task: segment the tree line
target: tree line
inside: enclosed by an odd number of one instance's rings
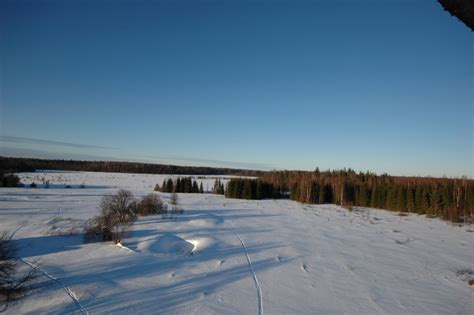
[[[157,191],[169,193],[204,193],[210,191],[204,191],[203,185],[202,181],[199,185],[196,180],[191,177],[179,177],[175,180],[170,178],[163,180],[162,185],[156,184],[155,189],[153,190]],[[224,195],[225,191],[225,186],[218,177],[217,178],[212,189],[211,193]],[[206,178],[204,177],[198,177],[201,178]]]
[[[0,157],[0,170],[11,172],[33,172],[37,170],[60,170],[79,171],[102,172],[132,173],[151,174],[167,174],[190,175],[228,175],[257,176],[262,175],[264,171],[241,169],[206,167],[184,166],[132,162],[98,161],[61,160],[21,158],[5,157]]]
[[[357,173],[351,169],[334,171],[327,171],[321,172],[317,168],[314,172],[300,171],[275,171],[269,172],[260,177],[261,181],[272,184],[279,194],[289,193],[290,199],[305,203],[322,204],[330,203],[345,206],[358,206],[379,208],[389,210],[422,214],[432,217],[440,217],[449,221],[458,222],[462,221],[471,222],[473,217],[474,201],[474,181],[466,178],[459,179],[422,177],[398,177],[385,174],[379,176],[372,173]]]
[[[161,186],[157,184],[155,187],[155,191],[158,191],[170,193],[204,193],[202,181],[199,186],[197,181],[189,177],[179,177],[174,181],[170,178],[164,180]]]
[[[258,199],[279,198],[281,195],[279,191],[275,187],[272,183],[262,181],[258,179],[238,178],[232,178],[228,183],[225,191],[225,195],[227,198],[248,199]]]

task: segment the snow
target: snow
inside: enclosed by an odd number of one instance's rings
[[[403,217],[388,211],[358,208],[351,212],[334,205],[306,205],[287,200],[252,201],[231,199],[211,194],[179,194],[179,206],[185,211],[176,221],[164,220],[159,216],[142,217],[134,224],[130,233],[120,244],[106,243],[83,243],[81,233],[84,222],[98,213],[98,206],[103,195],[115,193],[119,188],[127,188],[138,197],[151,193],[156,183],[161,184],[168,175],[154,175],[50,171],[20,174],[23,183],[50,181],[50,188],[0,188],[0,229],[12,232],[26,271],[30,264],[42,272],[34,288],[26,297],[10,305],[6,314],[43,314],[60,313],[91,314],[116,313],[255,314],[310,313],[349,314],[474,314],[473,287],[467,282],[474,277],[474,235],[472,227],[459,227],[446,222],[415,215]],[[215,178],[205,178],[200,180],[211,188]],[[158,193],[166,203],[170,194]],[[64,189],[65,184],[71,185],[72,189]],[[87,188],[78,188],[83,182]]]

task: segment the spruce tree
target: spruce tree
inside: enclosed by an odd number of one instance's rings
[[[413,190],[411,186],[408,186],[407,188],[406,203],[406,207],[408,212],[415,212],[415,207],[414,194]]]
[[[166,192],[170,193],[174,191],[174,188],[173,181],[170,177],[167,181],[166,186]]]
[[[164,178],[161,188],[161,192],[166,192],[166,181]]]

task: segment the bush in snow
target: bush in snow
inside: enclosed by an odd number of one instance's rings
[[[17,187],[20,181],[19,177],[13,174],[8,174],[6,175],[0,172],[0,187]]]
[[[9,302],[25,294],[28,289],[30,281],[35,278],[36,274],[35,270],[31,269],[26,275],[18,276],[18,267],[16,259],[16,248],[12,240],[12,236],[5,232],[0,235],[0,304],[4,304],[3,312],[7,307]]]
[[[140,202],[138,202],[136,211],[137,215],[144,216],[148,215],[161,214],[165,209],[164,204],[160,197],[155,194],[151,193],[143,197]]]
[[[87,225],[85,229],[85,239],[87,242],[96,241],[114,241],[115,243],[119,243],[125,235],[129,225],[136,219],[137,202],[133,196],[132,193],[126,190],[120,190],[116,195],[104,196],[100,205],[101,214],[100,215],[92,219]]]

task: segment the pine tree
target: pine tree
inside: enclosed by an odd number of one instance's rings
[[[397,191],[397,197],[396,210],[404,212],[406,212],[406,188],[403,186],[399,185]]]
[[[176,181],[176,183],[174,191],[177,192],[183,192],[182,181],[182,180],[179,176]]]
[[[334,196],[332,186],[328,183],[324,184],[323,203],[334,203]]]
[[[318,204],[319,202],[319,193],[320,189],[319,184],[317,181],[312,181],[311,185],[310,194],[310,198],[309,202],[314,204]]]
[[[358,189],[357,196],[356,195],[357,204],[360,206],[364,207],[368,206],[368,197],[366,184],[361,184]]]
[[[259,200],[260,199],[262,199],[262,185],[260,181],[257,181],[256,189],[255,198]]]
[[[379,206],[378,200],[379,194],[379,190],[377,186],[375,186],[372,190],[371,200],[370,203],[370,207],[374,208],[378,208]]]
[[[174,191],[174,188],[173,181],[170,177],[167,181],[166,186],[166,192],[170,193]]]
[[[196,181],[193,181],[192,190],[193,193],[199,193],[199,187]]]
[[[406,207],[408,212],[415,212],[415,205],[414,194],[413,190],[411,186],[408,186],[407,188],[406,203]]]
[[[421,205],[418,213],[421,214],[427,214],[431,215],[430,210],[430,194],[429,190],[425,185],[422,190],[422,196]]]
[[[422,185],[418,185],[415,190],[415,209],[414,209],[418,214],[422,214],[423,200],[423,190],[421,186]]]
[[[164,178],[161,188],[160,192],[161,191],[162,192],[166,192],[166,180]]]

